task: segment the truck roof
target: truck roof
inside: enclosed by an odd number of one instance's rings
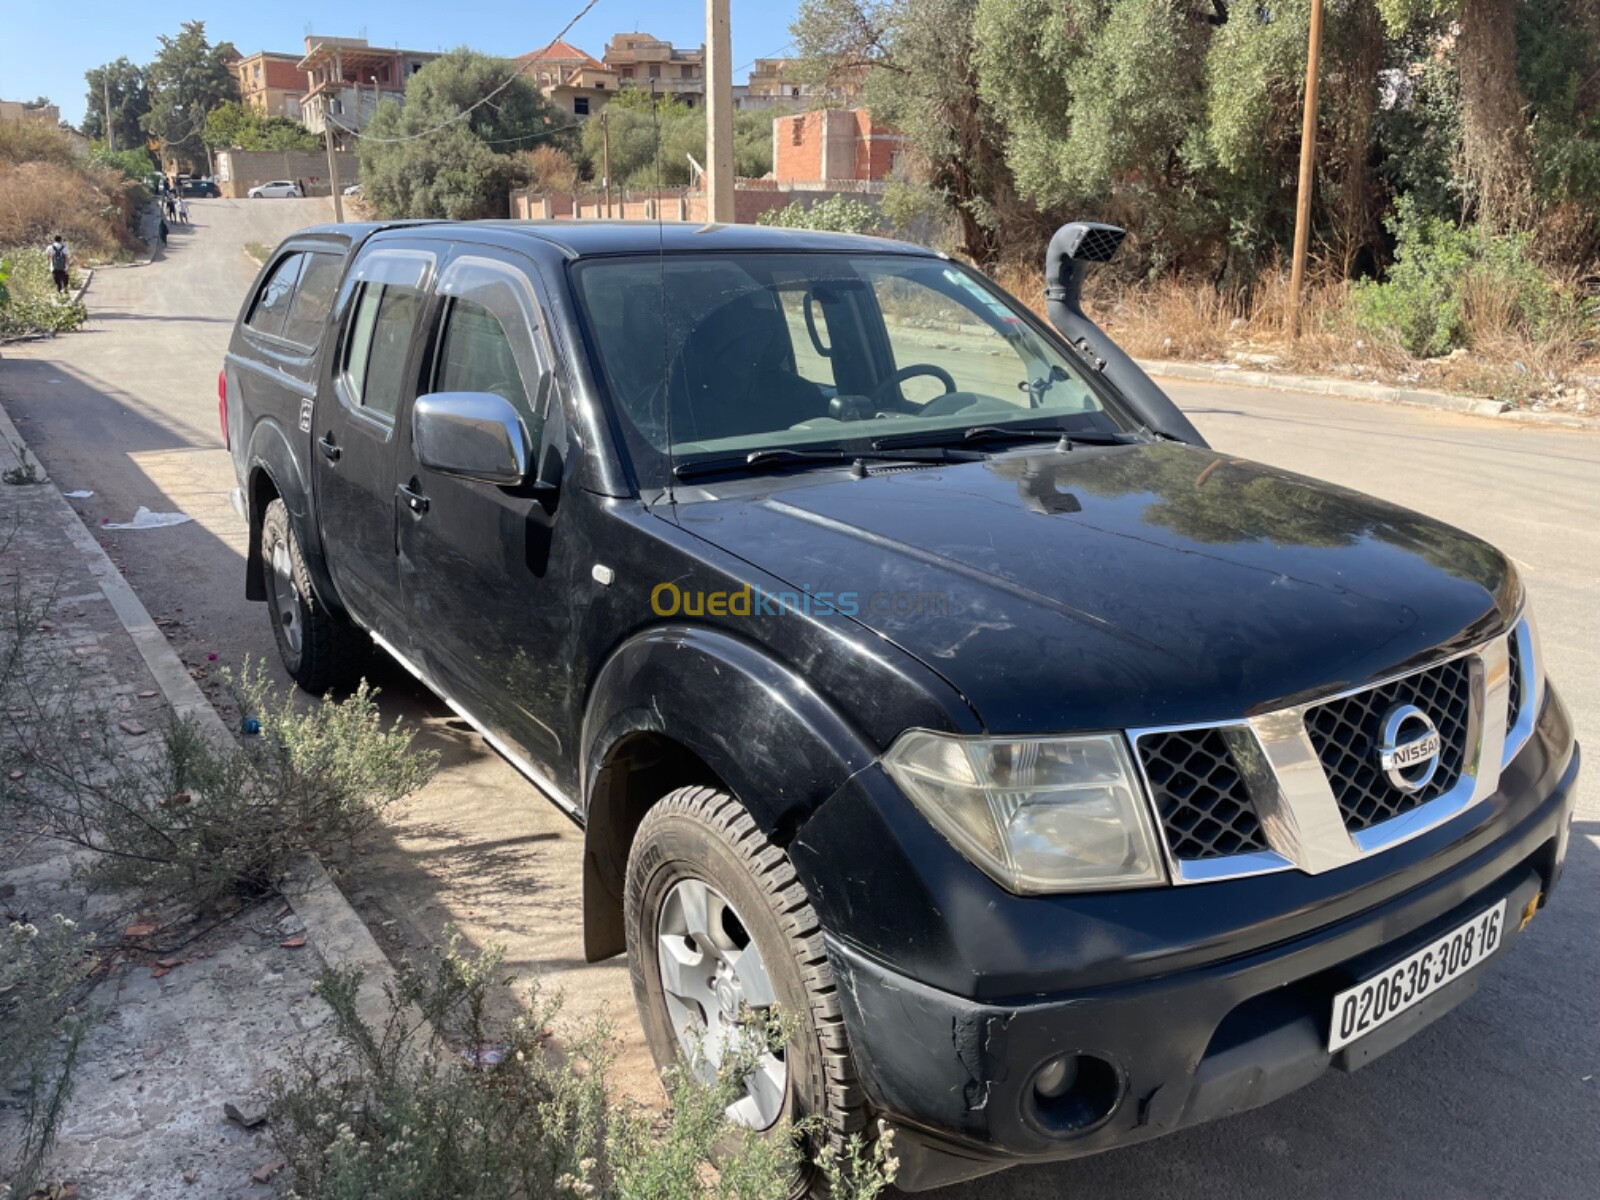
[[[305,234],[344,236],[355,246],[381,231],[427,226],[444,227],[477,240],[488,240],[511,246],[522,239],[534,239],[554,246],[569,258],[662,252],[711,251],[769,251],[786,250],[806,252],[848,251],[933,256],[936,252],[913,244],[871,236],[740,224],[698,225],[680,222],[559,220],[555,221],[487,221],[457,222],[414,220],[383,222],[351,222],[318,226],[301,231]]]

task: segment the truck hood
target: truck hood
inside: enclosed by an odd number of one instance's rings
[[[1013,733],[1132,727],[1238,718],[1372,680],[1501,631],[1512,617],[1518,585],[1507,560],[1490,545],[1430,518],[1341,488],[1208,450],[1164,443],[1014,454],[950,466],[882,471],[861,479],[788,478],[778,487],[680,505],[679,520],[697,535],[777,578],[815,614],[834,607],[914,656],[962,692],[988,730]]]

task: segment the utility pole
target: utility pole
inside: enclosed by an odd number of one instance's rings
[[[331,115],[325,111],[324,118],[324,132],[331,192],[333,203],[336,223],[342,223],[344,219],[340,186],[332,134],[332,127]],[[325,102],[330,102],[325,97]]]
[[[608,220],[612,217],[611,196],[611,179],[609,165],[609,135],[607,119],[608,114],[606,110],[602,109],[600,120],[602,131],[603,163],[603,184],[605,196],[605,215]]]
[[[1311,6],[1307,72],[1301,145],[1296,219],[1290,290],[1286,316],[1287,330],[1291,338],[1298,338],[1300,331],[1301,305],[1310,230],[1312,192],[1314,181],[1316,130],[1318,107],[1320,45],[1322,36],[1323,0],[1312,0]]]
[[[708,220],[713,223],[732,223],[735,218],[731,58],[729,0],[706,0],[707,44],[706,99],[708,129],[706,191]]]
[[[116,148],[114,128],[112,122],[109,99],[109,66],[102,69],[103,99],[105,132],[108,148],[115,153]]]

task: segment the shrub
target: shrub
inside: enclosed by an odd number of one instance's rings
[[[782,208],[761,213],[756,219],[759,225],[859,234],[876,232],[881,226],[882,220],[878,211],[871,205],[842,194],[836,194],[809,206],[797,200]]]
[[[142,185],[147,176],[157,170],[157,163],[148,150],[134,149],[113,151],[101,142],[90,149],[89,160],[95,166],[118,171],[129,181]]]
[[[571,155],[560,147],[544,144],[529,150],[516,151],[512,156],[515,178],[524,185],[544,193],[570,193],[576,189],[578,181],[578,168]]]
[[[29,1196],[37,1185],[69,1097],[77,1058],[94,1016],[72,1005],[86,974],[93,937],[59,914],[41,925],[13,920],[0,936],[0,1044],[6,1048],[0,1059],[0,1089],[11,1089],[22,1110],[22,1133],[15,1144],[0,1154],[0,1197]]]
[[[0,338],[66,332],[79,328],[87,318],[87,309],[81,300],[68,301],[56,296],[45,253],[42,249],[28,248],[12,252],[3,260],[7,265],[0,277]],[[81,282],[74,271],[71,281],[73,287],[78,287]]]
[[[260,669],[247,665],[238,678],[225,673],[241,711],[256,716],[261,733],[243,745],[208,742],[194,724],[177,720],[162,733],[151,754],[128,754],[112,717],[84,695],[49,655],[23,649],[7,709],[9,755],[27,765],[22,779],[6,783],[12,805],[43,822],[50,835],[96,852],[86,871],[94,882],[209,908],[226,897],[258,895],[271,889],[297,853],[326,850],[348,842],[375,825],[385,807],[425,782],[437,756],[414,749],[398,722],[384,728],[366,683],[344,701],[328,698],[302,709],[289,696],[278,696]]]
[[[603,1025],[580,1028],[554,1046],[560,1003],[531,995],[527,1016],[498,1026],[486,1018],[496,992],[508,988],[498,946],[467,956],[454,939],[432,967],[401,963],[382,1028],[368,1026],[356,1011],[360,972],[325,970],[316,991],[332,1007],[339,1044],[333,1058],[304,1058],[271,1087],[272,1131],[294,1172],[294,1195],[309,1200],[421,1200],[446,1194],[458,1200],[529,1200],[580,1196],[600,1200],[787,1200],[798,1161],[797,1143],[757,1135],[729,1124],[725,1112],[774,1029],[754,1032],[744,1048],[731,1048],[715,1086],[703,1086],[686,1070],[668,1075],[670,1110],[663,1121],[643,1109],[611,1105],[605,1089],[613,1042]],[[836,1200],[871,1200],[891,1182],[896,1168],[886,1146],[855,1141],[840,1161],[824,1165]]]
[[[1420,215],[1408,198],[1402,198],[1390,227],[1397,239],[1395,261],[1385,281],[1362,281],[1351,289],[1352,315],[1357,326],[1376,338],[1395,339],[1415,356],[1432,357],[1509,334],[1538,342],[1562,336],[1566,327],[1592,325],[1596,317],[1595,305],[1565,294],[1531,255],[1531,234],[1496,234],[1476,226],[1461,227],[1440,217]]]

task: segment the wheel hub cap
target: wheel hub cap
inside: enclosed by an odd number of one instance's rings
[[[271,555],[272,583],[274,606],[288,646],[296,655],[301,651],[302,633],[300,598],[294,579],[291,557],[286,543],[278,542],[273,546]]]
[[[684,1058],[702,1082],[714,1083],[724,1058],[765,1035],[764,1015],[776,1002],[763,957],[741,917],[725,897],[704,881],[689,879],[672,886],[659,912],[657,936],[658,964],[668,1012]],[[743,1094],[727,1109],[730,1120],[754,1129],[767,1129],[779,1118],[787,1092],[788,1067],[780,1052],[764,1049],[743,1084]]]

